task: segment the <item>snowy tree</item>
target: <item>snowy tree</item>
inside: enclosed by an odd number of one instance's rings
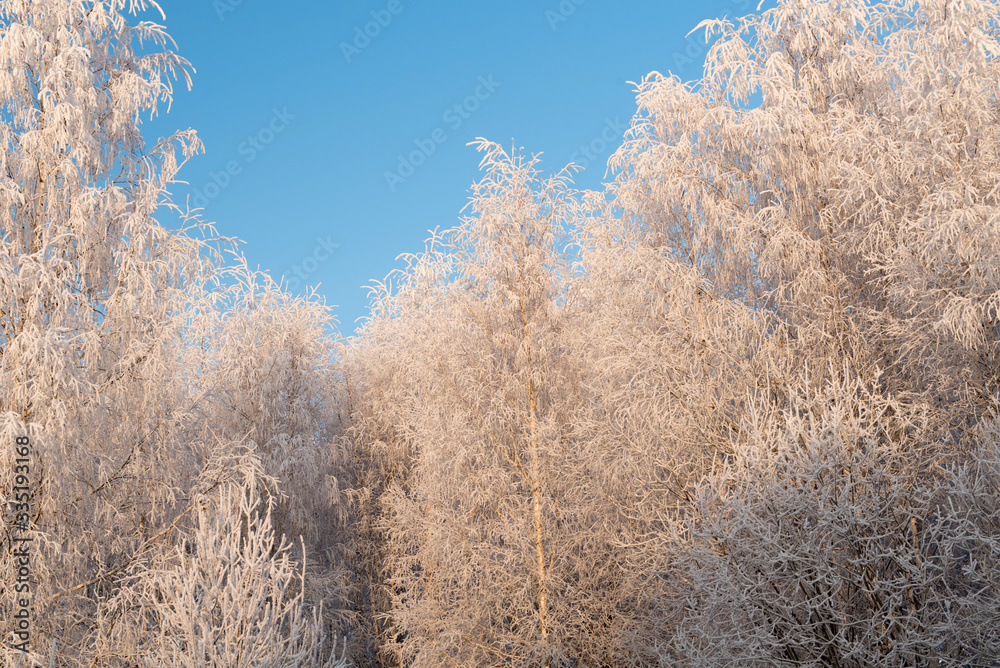
[[[254,541],[224,546],[212,542],[226,522],[252,523],[242,505],[221,503],[212,524],[195,512],[207,488],[233,479],[254,481],[253,457],[226,457],[260,435],[217,430],[212,409],[233,392],[219,384],[239,377],[239,369],[202,366],[213,351],[196,338],[227,304],[219,277],[221,240],[207,241],[215,232],[188,211],[173,204],[168,191],[183,163],[202,148],[192,130],[147,145],[140,130],[141,118],[170,102],[176,79],[190,83],[188,62],[171,51],[172,42],[162,26],[139,18],[160,7],[144,0],[0,1],[0,139],[5,147],[0,156],[0,329],[0,440],[8,444],[27,434],[32,444],[28,532],[31,537],[31,653],[22,660],[44,662],[52,639],[64,665],[122,665],[146,647],[115,644],[116,632],[137,638],[144,629],[125,628],[120,609],[111,604],[150,584],[137,570],[200,538],[217,557],[251,561],[258,573],[295,571],[279,538],[271,545],[265,518],[255,520]],[[15,577],[13,493],[14,451],[0,447],[0,586],[0,662],[13,666],[20,651],[11,648]],[[293,368],[302,360],[311,392],[325,367],[314,368],[323,347],[315,328],[293,324],[322,313],[294,303],[284,310],[288,346],[272,345],[265,353]],[[272,448],[267,465],[302,489],[275,516],[289,531],[304,526],[302,498],[331,486],[321,467],[291,481],[308,463],[281,460],[276,451],[286,443],[277,436],[256,445]],[[312,437],[323,430],[300,401],[289,398],[283,408],[293,426],[272,428],[296,446],[301,438],[305,458],[323,447]],[[262,378],[264,387],[299,382],[291,370],[272,366],[275,376]],[[295,619],[304,619],[303,598],[296,593],[281,605]],[[231,633],[246,610],[222,618],[216,631]],[[172,230],[159,222],[161,214],[178,220]],[[306,554],[294,554],[296,562],[307,563]]]
[[[337,370],[334,364],[333,315],[317,296],[291,297],[265,273],[248,269],[243,258],[218,271],[207,297],[213,305],[193,322],[185,337],[199,344],[199,352],[187,361],[187,367],[201,369],[199,377],[193,381],[206,390],[202,409],[216,439],[252,446],[262,459],[265,473],[278,481],[281,497],[274,502],[272,523],[278,536],[303,537],[317,569],[313,572],[309,600],[316,605],[324,598],[330,616],[341,617],[346,604],[348,574],[342,568],[346,500],[338,482],[342,456],[334,390]]]
[[[351,510],[349,560],[355,579],[351,608],[355,613],[350,653],[357,666],[391,666],[396,664],[392,650],[405,631],[397,626],[391,614],[393,587],[387,580],[391,562],[389,545],[390,489],[408,489],[416,451],[415,435],[409,428],[409,408],[419,395],[423,377],[414,362],[424,359],[424,329],[422,310],[438,278],[426,271],[419,276],[408,274],[394,291],[391,279],[372,286],[371,311],[356,336],[343,341],[340,355],[343,372],[340,400],[348,456],[345,468]]]
[[[186,283],[204,277],[210,258],[203,244],[188,234],[167,230],[153,216],[158,205],[170,206],[166,191],[182,163],[201,147],[193,132],[181,132],[147,148],[139,132],[139,117],[170,99],[173,76],[187,77],[187,62],[165,48],[170,42],[162,27],[146,21],[131,25],[122,14],[129,2],[67,2],[8,2],[0,3],[0,54],[4,72],[0,85],[3,199],[0,247],[0,438],[9,443],[24,433],[32,439],[32,496],[34,641],[39,649],[56,635],[65,654],[86,662],[90,618],[108,590],[103,575],[113,570],[173,515],[183,480],[196,474],[182,434],[192,402],[171,379],[178,375]],[[11,583],[11,516],[4,513],[0,582]],[[13,467],[10,447],[1,453],[0,489],[9,497]],[[0,591],[4,638],[8,637],[14,590],[6,585]],[[143,11],[152,4],[132,2],[130,8]]]
[[[577,314],[566,225],[577,213],[565,172],[547,180],[539,177],[536,160],[505,153],[499,146],[484,142],[486,177],[473,188],[472,211],[460,227],[435,235],[425,253],[408,257],[408,268],[395,278],[394,292],[380,292],[380,309],[354,345],[402,340],[407,346],[383,353],[385,374],[394,367],[406,374],[405,389],[390,396],[397,405],[383,403],[383,430],[400,444],[390,447],[405,477],[383,490],[381,529],[388,541],[383,564],[395,637],[386,638],[388,649],[414,665],[437,665],[449,661],[478,665],[541,665],[598,664],[616,660],[628,630],[620,621],[627,593],[618,587],[620,572],[605,526],[604,499],[594,480],[601,475],[574,429],[574,414],[583,404],[582,370],[574,350]],[[394,323],[414,333],[391,330]],[[396,338],[374,339],[392,331]]]
[[[1000,651],[997,565],[999,557],[996,441],[983,443],[982,460],[970,462],[950,451],[945,443],[932,450],[927,415],[873,390],[847,371],[824,387],[795,386],[787,408],[751,403],[726,461],[695,487],[687,525],[695,541],[680,559],[689,610],[671,645],[686,666],[802,664],[832,666],[992,665]]]
[[[987,412],[995,383],[995,318],[997,293],[994,174],[997,165],[993,124],[997,11],[996,3],[894,2],[780,2],[774,9],[736,21],[705,21],[707,34],[719,36],[707,55],[704,78],[692,85],[654,73],[639,86],[639,111],[625,144],[611,162],[621,173],[614,189],[620,204],[697,266],[721,291],[737,296],[752,308],[773,311],[789,326],[790,344],[817,356],[848,356],[859,371],[864,367],[884,369],[881,382],[901,392],[922,394],[956,427]]]
[[[135,568],[131,579],[111,604],[122,616],[108,634],[125,655],[132,653],[143,666],[206,667],[272,666],[277,667],[322,666],[332,668],[346,666],[346,659],[336,657],[336,637],[327,642],[319,610],[308,616],[304,603],[308,586],[303,548],[299,560],[292,557],[292,544],[277,536],[271,523],[276,479],[267,477],[258,456],[249,454],[246,480],[228,480],[198,496],[196,526],[185,543],[161,552]],[[301,561],[301,569],[296,573],[296,561]]]
[[[616,587],[628,596],[629,608],[621,617],[627,620],[628,642],[619,661],[645,665],[656,662],[687,608],[673,564],[691,545],[684,521],[691,512],[691,491],[726,450],[744,410],[748,389],[782,376],[786,370],[770,356],[768,326],[777,327],[773,319],[759,317],[742,302],[730,298],[698,267],[682,256],[682,251],[645,226],[640,215],[611,208],[601,201],[594,206],[595,214],[579,224],[582,275],[577,284],[584,313],[575,350],[586,366],[587,405],[575,415],[577,435],[585,440],[605,503],[605,518],[622,574]]]
[[[691,326],[666,328],[648,339],[649,371],[671,370],[651,388],[662,397],[662,411],[641,411],[642,393],[626,387],[618,411],[660,421],[660,427],[640,436],[639,452],[658,453],[662,438],[692,445],[707,457],[674,489],[673,512],[640,511],[663,558],[653,566],[677,586],[666,588],[663,662],[700,665],[917,665],[933,657],[951,666],[995,658],[996,586],[989,576],[996,562],[992,437],[987,436],[995,398],[997,258],[994,125],[998,9],[993,3],[785,2],[756,16],[702,24],[717,39],[708,53],[704,78],[690,85],[654,73],[638,87],[639,112],[612,163],[619,173],[611,189],[625,232],[608,225],[614,248],[651,256],[647,276],[668,278],[666,294],[683,297],[660,310],[660,284],[651,282],[646,303],[666,321],[686,318]],[[705,363],[705,387],[685,393],[676,365]],[[616,330],[651,321],[640,296],[626,303]],[[684,408],[699,393],[712,414],[684,424]],[[621,355],[627,380],[644,376]],[[692,341],[688,355],[678,354],[678,341]]]

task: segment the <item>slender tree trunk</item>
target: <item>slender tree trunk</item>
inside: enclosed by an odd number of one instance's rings
[[[537,601],[541,634],[544,642],[548,642],[547,605],[547,584],[543,530],[542,507],[540,484],[540,470],[538,445],[536,409],[536,395],[533,380],[529,379],[528,385],[529,401],[529,431],[530,481],[532,495],[534,539],[538,573]],[[548,660],[544,665],[548,666]]]

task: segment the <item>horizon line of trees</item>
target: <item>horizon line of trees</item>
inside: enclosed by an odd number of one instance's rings
[[[352,337],[337,334],[333,313],[317,295],[293,296],[264,273],[251,271],[233,246],[168,191],[182,165],[202,147],[191,129],[147,146],[138,114],[155,112],[191,70],[160,25],[130,18],[158,6],[150,0],[0,0],[0,442],[0,580],[0,667],[45,665],[54,639],[61,666],[116,667],[793,666],[837,668],[1000,666],[1000,3],[993,0],[788,0],[743,18],[703,21],[709,47],[702,78],[690,83],[654,72],[637,84],[637,111],[609,165],[615,177],[600,192],[573,189],[573,166],[545,175],[536,157],[480,139],[483,173],[459,226],[439,232],[372,291],[370,315]],[[31,438],[31,651],[16,648],[15,439]],[[161,215],[179,216],[180,229],[163,226]]]

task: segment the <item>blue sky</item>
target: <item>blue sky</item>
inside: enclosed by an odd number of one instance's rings
[[[351,333],[367,310],[365,285],[395,269],[399,253],[421,251],[429,229],[455,226],[472,183],[479,178],[479,154],[466,143],[480,136],[542,155],[543,170],[557,170],[572,160],[588,166],[576,179],[578,187],[599,188],[608,162],[636,108],[631,82],[654,70],[677,73],[684,80],[698,78],[705,53],[703,34],[685,35],[704,18],[743,15],[755,10],[750,0],[711,0],[699,3],[645,0],[541,0],[529,2],[432,2],[428,0],[291,0],[283,4],[255,0],[160,0],[178,50],[197,70],[191,92],[178,85],[171,112],[145,125],[148,140],[190,127],[197,130],[207,149],[185,166],[180,176],[190,184],[173,187],[175,201],[192,194],[221,234],[240,238],[249,263],[301,284],[318,284],[328,304],[335,305],[341,332]]]

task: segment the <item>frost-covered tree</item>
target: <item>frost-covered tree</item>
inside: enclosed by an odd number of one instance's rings
[[[768,325],[777,326],[772,319],[759,317],[743,303],[727,296],[700,267],[677,255],[680,250],[643,226],[640,217],[597,204],[594,215],[580,223],[581,269],[577,289],[584,314],[574,351],[585,362],[587,405],[575,415],[575,432],[585,441],[605,504],[605,530],[612,539],[622,575],[616,587],[628,593],[629,607],[621,616],[627,623],[628,642],[618,660],[622,665],[655,663],[666,640],[674,635],[687,604],[677,587],[678,577],[672,565],[690,544],[683,522],[690,513],[691,490],[726,450],[743,411],[748,391],[766,378],[780,378],[784,372],[769,355]]]
[[[336,413],[333,319],[330,309],[315,296],[291,297],[265,273],[248,270],[243,259],[217,272],[217,281],[205,295],[213,305],[194,320],[186,336],[198,349],[187,362],[188,368],[201,370],[191,382],[205,389],[201,407],[214,435],[224,441],[248,444],[260,455],[266,474],[277,479],[281,497],[275,501],[272,519],[276,533],[297,541],[302,536],[315,566],[308,598],[314,604],[325,598],[329,617],[341,617],[345,606],[348,586],[343,568],[343,530],[346,519],[346,502],[337,480],[341,465],[339,417]]]
[[[399,439],[400,445],[380,447],[395,453],[405,477],[388,484],[382,495],[380,528],[388,541],[382,567],[394,634],[384,640],[407,665],[545,665],[598,664],[616,661],[628,630],[622,616],[629,590],[619,587],[621,573],[610,538],[595,462],[574,430],[574,415],[584,404],[583,370],[575,348],[578,316],[566,227],[577,212],[565,173],[542,180],[535,160],[505,153],[499,146],[484,142],[486,177],[474,187],[470,214],[458,228],[436,235],[425,254],[410,257],[408,268],[397,277],[394,292],[381,294],[382,309],[362,331],[362,337],[388,331],[392,322],[413,329],[404,348],[385,353],[384,374],[394,366],[406,374],[405,389],[390,396],[398,405],[383,405],[385,438]],[[351,394],[352,403],[367,395]]]
[[[34,644],[39,649],[57,636],[61,653],[86,663],[92,616],[109,586],[101,576],[118,567],[141,543],[171,519],[184,480],[196,474],[182,433],[192,402],[172,379],[178,376],[186,283],[204,276],[210,256],[193,237],[164,228],[153,215],[158,206],[168,203],[166,191],[182,162],[201,147],[193,132],[182,132],[148,147],[139,133],[139,117],[169,101],[173,76],[187,77],[186,61],[166,49],[170,40],[159,25],[128,22],[122,11],[147,9],[152,3],[56,1],[52,2],[0,2],[0,140],[4,145],[0,158],[0,221],[0,439],[9,444],[21,433],[32,439],[32,493]],[[4,512],[0,558],[0,629],[6,641],[12,605],[10,515]],[[11,492],[11,449],[5,447],[0,455],[0,487],[6,499]]]
[[[640,436],[638,450],[649,456],[663,451],[662,439],[686,444],[683,461],[700,450],[706,456],[671,493],[670,510],[631,503],[664,558],[650,561],[665,581],[662,662],[701,665],[918,665],[933,658],[955,666],[995,659],[996,586],[989,576],[996,563],[992,436],[984,436],[995,402],[997,263],[994,123],[998,11],[995,2],[785,2],[756,16],[703,24],[716,39],[708,54],[703,79],[690,84],[654,73],[638,87],[639,112],[612,163],[619,173],[611,191],[622,218],[591,235],[632,259],[636,248],[646,255],[647,297],[610,294],[602,308],[618,308],[621,318],[604,325],[652,351],[642,366],[611,350],[598,358],[621,361],[626,381],[615,409],[635,423],[654,420],[657,428]],[[706,382],[699,389],[692,373],[701,362]],[[660,410],[642,410],[649,396],[660,398]],[[638,476],[638,484],[656,486],[659,476]],[[663,328],[652,332],[642,324],[653,322],[659,312]],[[621,278],[634,276],[630,258]],[[684,468],[665,466],[672,478]]]
[[[351,655],[357,666],[395,666],[393,650],[404,632],[391,616],[393,588],[387,580],[390,566],[389,531],[391,511],[390,489],[407,489],[416,451],[414,435],[407,427],[409,407],[419,394],[423,376],[414,362],[424,360],[422,310],[437,278],[428,272],[418,276],[410,274],[398,289],[392,289],[392,281],[379,283],[372,287],[371,311],[356,337],[343,341],[340,356],[343,371],[340,404],[346,432],[344,440],[349,454],[345,468],[351,511],[349,525],[349,561],[355,580],[352,596],[352,609],[355,615],[351,636]]]
[[[141,19],[159,6],[143,0],[1,0],[0,7],[0,294],[0,438],[5,444],[26,433],[32,441],[30,495],[32,651],[23,661],[46,662],[51,639],[63,665],[120,665],[141,659],[149,644],[127,647],[114,642],[118,632],[135,639],[146,629],[129,628],[113,600],[125,600],[148,583],[138,570],[232,521],[247,517],[238,505],[219,505],[217,524],[197,523],[196,505],[210,487],[236,478],[256,487],[253,458],[271,455],[267,465],[289,485],[302,485],[274,517],[289,531],[304,527],[302,499],[328,500],[314,491],[330,487],[322,469],[299,461],[321,449],[322,422],[311,421],[316,395],[275,408],[292,426],[278,424],[258,446],[272,450],[241,458],[227,457],[260,433],[232,433],[211,409],[245,388],[222,385],[240,377],[237,360],[218,356],[196,336],[228,303],[218,275],[222,257],[216,244],[203,240],[212,229],[172,203],[168,190],[182,164],[202,147],[190,129],[148,145],[140,132],[141,118],[171,101],[173,81],[190,81],[188,63],[170,50],[172,43],[161,25]],[[259,378],[266,389],[288,381],[290,393],[298,387],[294,369],[301,361],[309,392],[319,385],[322,342],[308,321],[324,311],[290,305],[276,310],[286,316],[274,338],[289,344],[266,346],[269,364]],[[0,605],[0,664],[12,666],[20,652],[9,647],[15,602],[12,511],[13,449],[0,449]],[[263,570],[294,568],[278,537],[272,554],[243,553],[238,557]],[[247,610],[220,617],[215,631],[232,633]],[[261,527],[260,540],[240,543],[240,549],[269,545]],[[303,447],[283,460],[276,452],[285,444]],[[230,365],[227,369],[205,363],[208,357]],[[179,221],[170,228],[159,221],[165,215]],[[305,554],[293,554],[295,563],[309,563]],[[266,288],[253,293],[275,301]],[[234,325],[228,343],[241,336]],[[227,323],[243,322],[239,311]],[[286,604],[301,607],[301,596]]]
[[[796,385],[786,408],[751,401],[725,461],[694,487],[686,525],[694,539],[673,570],[684,578],[688,611],[664,656],[695,666],[742,665],[885,666],[994,665],[1000,652],[997,567],[1000,557],[997,450],[991,424],[977,457],[971,461],[932,440],[926,413],[877,392],[845,370],[824,386]]]
[[[142,666],[188,668],[259,666],[297,668],[301,666],[346,667],[346,659],[336,657],[336,638],[326,638],[320,610],[308,613],[304,604],[309,586],[304,555],[293,560],[291,542],[277,536],[271,522],[276,480],[267,477],[258,456],[247,454],[250,475],[244,480],[228,480],[198,496],[195,526],[186,541],[136,566],[131,579],[110,605],[121,613],[108,633],[123,654],[136,656]]]
[[[736,21],[709,21],[702,25],[717,38],[708,53],[704,78],[689,85],[654,73],[639,86],[639,110],[624,145],[611,162],[620,172],[614,191],[621,206],[641,219],[651,234],[669,241],[674,253],[699,266],[718,288],[756,309],[772,311],[789,327],[790,344],[814,356],[847,356],[857,369],[879,367],[884,386],[925,397],[954,429],[986,413],[996,388],[997,235],[994,185],[997,166],[994,84],[997,78],[996,33],[999,8],[994,2],[781,2],[773,9]]]

